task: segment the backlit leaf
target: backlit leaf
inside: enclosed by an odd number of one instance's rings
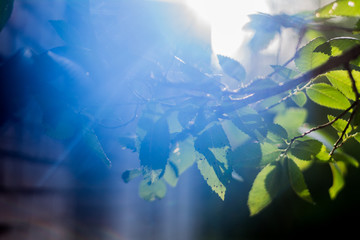
[[[336,16],[348,16],[353,17],[360,16],[360,3],[356,0],[338,0],[336,1],[331,3],[323,7],[316,11],[316,17],[326,18]]]
[[[344,110],[350,107],[350,103],[346,97],[343,94],[333,87],[327,84],[323,83],[317,83],[319,84],[314,84],[307,89],[306,92],[309,98],[316,103],[323,106],[330,108]]]
[[[346,120],[342,119],[339,119],[331,125],[337,132],[338,130],[338,134],[341,135],[346,126],[348,122]],[[351,125],[349,125],[346,131],[346,134],[349,134],[352,130],[352,129]],[[334,116],[330,115],[327,116],[329,121],[333,121],[335,118]]]
[[[353,157],[345,153],[340,151],[336,151],[332,156],[336,162],[339,161],[341,161],[347,164],[351,165],[355,167],[359,167],[359,162]]]
[[[153,201],[157,199],[161,199],[165,197],[166,191],[166,185],[163,180],[159,180],[152,183],[146,180],[142,180],[139,186],[139,193],[140,197],[148,201]]]
[[[297,165],[292,159],[288,158],[287,161],[290,184],[292,188],[298,196],[307,201],[311,203],[313,203],[313,201],[308,188],[305,181],[303,174],[300,169]]]
[[[299,133],[299,129],[303,124],[305,121],[307,117],[307,112],[305,109],[299,108],[289,108],[284,112],[280,114],[277,115],[274,120],[274,123],[281,125],[286,131],[288,134],[288,138],[292,138],[298,135]]]
[[[189,137],[183,141],[176,143],[172,149],[170,153],[169,161],[166,167],[164,178],[172,187],[176,186],[178,181],[179,176],[190,167],[195,163],[196,157],[194,145],[194,141],[192,137]]]
[[[291,98],[299,107],[303,107],[306,104],[307,100],[306,94],[300,91],[301,92],[298,92],[291,96]]]
[[[325,75],[334,87],[338,89],[341,92],[348,98],[352,100],[355,100],[355,94],[352,87],[352,84],[348,71],[344,70],[334,70],[336,71],[331,71],[325,74]],[[360,76],[360,72],[355,70],[352,70],[352,74],[355,80],[359,80],[359,81],[356,81],[356,85],[357,89],[360,89]]]
[[[254,181],[248,197],[248,206],[250,211],[250,215],[253,216],[257,214],[270,204],[276,196],[281,188],[282,184],[282,179],[281,166],[273,164],[269,164],[263,168],[256,177]]]
[[[197,153],[197,159],[198,159],[197,163],[198,169],[199,169],[201,174],[207,183],[216,194],[223,200],[225,199],[226,186],[220,180],[214,169],[205,158],[205,156],[200,153]]]
[[[325,54],[321,52],[314,52],[315,49],[320,45],[326,42],[326,39],[322,38],[316,38],[303,47],[297,52],[295,60],[296,67],[302,72],[306,72],[315,68],[323,64],[329,59],[329,55]]]
[[[329,190],[330,197],[331,199],[335,199],[339,193],[344,187],[345,186],[345,182],[342,170],[340,169],[341,163],[339,162],[335,163],[330,163],[330,167],[332,172],[333,178],[333,183]]]

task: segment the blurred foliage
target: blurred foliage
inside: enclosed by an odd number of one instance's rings
[[[221,74],[215,72],[210,62],[211,47],[198,43],[201,47],[184,36],[182,42],[177,42],[181,32],[173,39],[168,34],[169,29],[182,29],[171,26],[159,32],[150,31],[140,23],[157,16],[159,21],[151,20],[149,24],[159,24],[162,16],[155,10],[134,2],[135,16],[142,19],[123,29],[119,29],[120,35],[110,39],[101,34],[103,19],[92,12],[89,1],[69,2],[68,7],[73,17],[68,20],[55,20],[50,23],[65,45],[39,53],[24,49],[8,59],[0,66],[1,84],[0,104],[1,124],[11,121],[26,104],[28,97],[34,98],[42,110],[44,129],[48,135],[65,143],[84,146],[87,152],[111,168],[111,162],[101,143],[98,132],[103,128],[124,128],[134,123],[129,135],[116,136],[118,144],[138,154],[140,167],[123,173],[122,178],[126,183],[137,177],[143,177],[139,187],[139,195],[149,201],[164,198],[168,185],[175,187],[182,174],[194,164],[212,191],[224,200],[231,182],[243,179],[246,171],[256,171],[257,175],[249,191],[248,204],[250,215],[256,215],[270,205],[283,189],[291,188],[298,197],[312,204],[316,201],[308,187],[307,179],[304,173],[310,165],[327,165],[331,168],[333,183],[327,193],[334,200],[345,186],[345,178],[349,166],[359,167],[356,159],[343,152],[342,146],[349,139],[359,140],[358,128],[360,48],[356,35],[358,24],[346,27],[352,37],[342,37],[343,26],[337,38],[327,38],[325,31],[332,29],[335,34],[342,20],[348,17],[357,19],[360,15],[357,2],[339,0],[312,13],[290,16],[285,14],[277,15],[259,14],[251,15],[247,28],[255,32],[249,44],[252,51],[260,51],[268,47],[272,39],[286,27],[298,32],[300,44],[307,32],[316,32],[317,37],[306,42],[286,64],[273,66],[273,73],[245,84],[246,69],[236,60],[220,55],[216,57],[222,69]],[[330,111],[328,122],[309,127],[308,116],[317,113],[307,112],[308,99]],[[337,132],[337,139],[331,139],[332,148],[326,142],[309,133],[318,133],[320,129]],[[12,1],[1,1],[0,29],[11,13]],[[116,116],[118,104],[131,106],[132,115],[125,120],[124,111]],[[230,88],[222,81],[227,77],[237,83],[237,88]],[[112,62],[109,55],[115,58],[121,56],[121,64]],[[135,61],[136,66],[133,72],[126,72]],[[114,126],[106,124],[112,119],[116,119]],[[104,108],[110,109],[106,115]]]

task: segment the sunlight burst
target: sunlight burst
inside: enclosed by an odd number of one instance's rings
[[[209,23],[211,27],[212,46],[215,53],[229,56],[233,56],[238,48],[241,46],[247,33],[242,28],[249,20],[248,15],[253,13],[262,12],[268,12],[268,7],[265,0],[254,0],[250,1],[232,0],[186,0],[189,7],[201,18]]]

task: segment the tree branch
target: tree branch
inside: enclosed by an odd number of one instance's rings
[[[332,57],[324,64],[306,73],[301,76],[290,81],[272,88],[266,89],[262,89],[250,94],[227,106],[216,106],[212,109],[219,115],[226,113],[232,112],[240,108],[245,106],[265,99],[295,88],[300,84],[305,83],[309,81],[313,78],[317,76],[325,73],[335,68],[350,62],[352,60],[356,59],[360,54],[360,44],[351,49],[340,56]]]

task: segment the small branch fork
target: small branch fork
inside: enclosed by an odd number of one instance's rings
[[[345,66],[346,69],[349,75],[352,85],[353,91],[355,94],[356,99],[353,105],[355,105],[355,109],[354,110],[351,114],[343,131],[341,135],[335,143],[332,150],[331,149],[330,155],[332,156],[336,149],[340,147],[344,142],[343,139],[348,128],[349,128],[350,124],[354,117],[356,113],[358,108],[359,98],[359,94],[358,90],[356,86],[356,82],[351,71],[351,69],[349,64],[348,62]]]
[[[356,99],[352,104],[352,105],[345,110],[331,121],[330,121],[326,123],[310,129],[302,134],[293,138],[290,142],[287,148],[285,149],[284,154],[286,154],[289,149],[291,149],[292,144],[298,139],[303,137],[313,132],[332,125],[333,124],[347,113],[352,109],[354,109],[351,113],[346,125],[342,132],[340,136],[335,143],[329,155],[332,156],[337,148],[341,147],[344,142],[344,137],[350,125],[350,124],[354,117],[358,109],[360,95],[356,86],[356,82],[351,71],[351,69],[349,63],[345,63],[345,67],[349,75],[352,85],[353,91],[355,94]]]

